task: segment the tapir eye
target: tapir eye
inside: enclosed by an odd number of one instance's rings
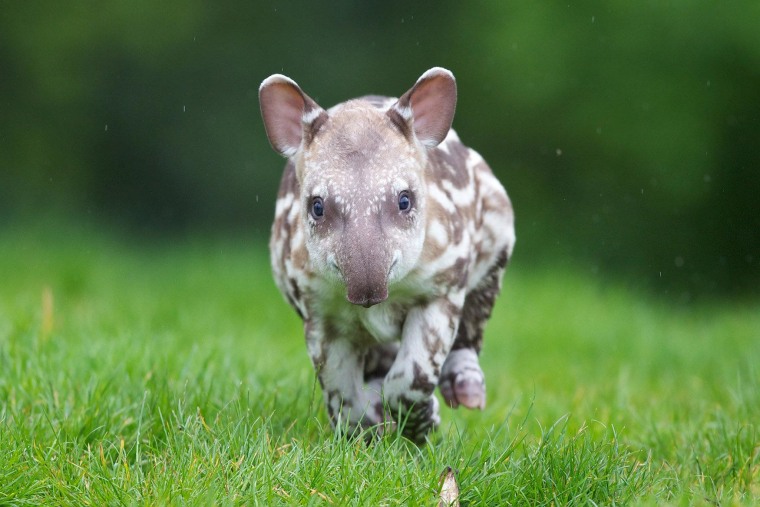
[[[311,214],[314,219],[317,220],[321,219],[324,215],[324,205],[323,201],[321,197],[313,197],[311,205]]]
[[[411,207],[411,200],[408,191],[404,191],[399,194],[398,201],[398,206],[400,211],[409,211]]]

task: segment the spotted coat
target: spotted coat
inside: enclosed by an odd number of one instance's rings
[[[423,74],[413,87],[398,99],[373,96],[350,100],[325,111],[286,76],[272,75],[260,85],[260,102],[267,134],[274,149],[288,158],[278,196],[270,244],[272,267],[277,286],[303,320],[308,352],[320,381],[331,423],[336,429],[349,431],[398,423],[406,436],[418,442],[439,422],[439,406],[433,390],[437,387],[450,407],[484,408],[486,383],[478,361],[484,327],[500,289],[501,277],[515,243],[512,206],[507,194],[481,156],[461,143],[451,126],[456,100],[456,86],[452,73],[437,67]]]

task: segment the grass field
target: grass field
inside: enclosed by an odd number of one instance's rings
[[[182,240],[172,245],[136,244],[97,233],[15,227],[0,233],[0,505],[275,505],[437,505],[440,474],[447,465],[457,469],[462,505],[756,504],[760,496],[760,303],[674,306],[595,276],[582,276],[570,269],[536,271],[520,263],[519,248],[487,332],[482,364],[488,379],[488,408],[482,412],[442,410],[443,426],[427,446],[417,447],[392,435],[371,445],[335,438],[329,429],[297,318],[273,287],[264,245],[253,240]]]

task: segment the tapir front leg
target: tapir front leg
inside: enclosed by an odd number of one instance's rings
[[[385,401],[391,413],[396,419],[406,437],[417,442],[423,441],[427,433],[440,423],[437,398],[432,394],[438,384],[442,366],[452,346],[459,321],[464,298],[464,291],[459,292],[437,299],[425,306],[412,309],[408,314],[403,328],[401,346],[394,362],[385,379],[384,388]]]
[[[461,405],[471,409],[475,408],[484,409],[486,401],[485,376],[480,366],[478,357],[482,348],[484,327],[490,317],[495,300],[501,290],[501,280],[508,258],[508,251],[504,250],[495,259],[494,263],[475,289],[468,293],[465,300],[460,323],[455,341],[443,367],[439,387],[446,404],[455,409]]]
[[[324,395],[325,404],[331,424],[338,431],[344,431],[350,436],[358,430],[368,428],[382,422],[382,407],[376,402],[379,398],[379,392],[371,392],[372,387],[366,386],[364,382],[364,355],[354,342],[337,332],[335,327],[320,321],[312,320],[305,324],[307,346]]]

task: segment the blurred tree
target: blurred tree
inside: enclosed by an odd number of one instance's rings
[[[0,7],[0,217],[9,220],[39,214],[91,215],[138,230],[162,232],[199,228],[254,229],[260,238],[266,238],[283,161],[269,149],[258,114],[257,87],[272,72],[287,73],[324,106],[366,93],[401,94],[421,72],[435,64],[451,68],[459,79],[460,98],[455,125],[463,139],[482,153],[508,188],[517,208],[519,262],[558,262],[584,266],[592,273],[625,273],[633,282],[685,300],[709,294],[760,294],[760,177],[758,158],[760,139],[760,3],[738,2],[733,9],[707,1],[639,2],[423,2],[333,2],[329,8],[314,2],[153,2],[138,0],[127,3],[68,2],[64,4],[2,1]]]

